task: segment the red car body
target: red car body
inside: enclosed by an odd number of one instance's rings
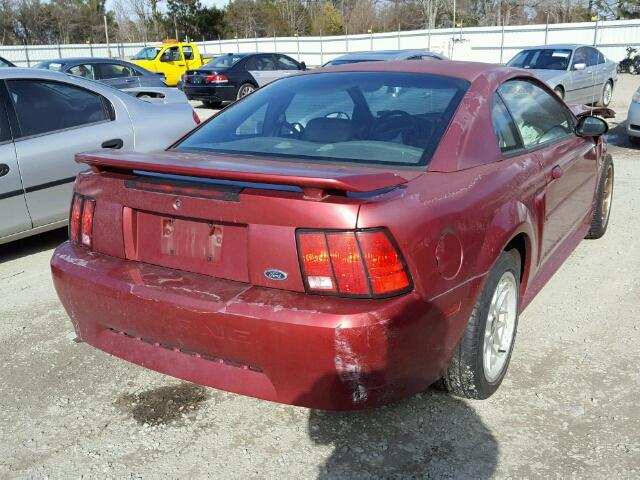
[[[470,85],[426,169],[350,165],[344,166],[249,158],[242,161],[219,154],[164,152],[147,156],[114,151],[80,155],[76,159],[93,167],[77,177],[75,192],[96,199],[90,248],[68,242],[56,249],[51,262],[55,287],[79,337],[92,346],[144,367],[200,384],[273,401],[322,409],[355,409],[380,405],[419,392],[441,377],[465,329],[478,295],[499,253],[515,247],[521,254],[520,309],[524,309],[588,232],[606,146],[602,139],[575,136],[520,155],[505,157],[498,146],[491,118],[491,99],[499,85],[512,78],[534,78],[525,72],[493,65],[446,62],[379,62],[331,68],[326,71],[391,71],[433,73],[469,80]],[[365,231],[385,226],[404,259],[411,284],[407,292],[386,298],[347,298],[307,294],[297,249],[296,231],[302,229]],[[299,186],[302,192],[247,188],[238,193],[190,189],[183,185],[139,185],[134,169],[188,176]],[[173,255],[159,244],[164,228],[208,232],[194,238],[214,238],[217,246],[200,242],[212,261]],[[270,268],[289,273],[285,280],[273,280],[262,274]],[[336,192],[383,191],[377,196],[348,196]],[[552,170],[559,165],[565,174],[559,178]]]

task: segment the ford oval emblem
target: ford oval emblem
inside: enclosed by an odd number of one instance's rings
[[[271,280],[281,281],[285,280],[288,276],[287,273],[280,270],[274,269],[268,269],[264,271],[265,278],[266,277]]]

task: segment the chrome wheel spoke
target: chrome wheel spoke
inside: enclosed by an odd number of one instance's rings
[[[508,271],[503,274],[495,289],[488,309],[483,348],[483,365],[486,378],[491,382],[497,380],[505,368],[514,335],[517,315],[517,306],[518,298],[517,283],[512,272]]]

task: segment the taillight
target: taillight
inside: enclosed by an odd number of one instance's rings
[[[92,198],[77,194],[74,194],[70,215],[69,230],[69,240],[73,243],[91,248],[92,244],[93,221],[96,201]]]
[[[210,74],[205,77],[205,83],[210,84],[219,84],[226,83],[228,82],[228,78],[226,75],[222,74]]]
[[[192,113],[193,119],[196,125],[199,125],[201,122],[201,120],[195,110],[192,110]]]
[[[378,228],[355,231],[319,231],[297,230],[297,238],[300,262],[307,291],[311,293],[322,293],[353,297],[385,297],[407,292],[411,287],[411,281],[407,271],[406,264],[387,230]]]
[[[183,78],[183,83],[187,83],[189,78],[188,75],[184,75]]]

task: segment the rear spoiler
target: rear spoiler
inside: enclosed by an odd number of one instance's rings
[[[76,162],[88,164],[96,172],[110,171],[124,173],[139,171],[173,175],[245,182],[294,186],[301,187],[306,197],[321,198],[333,191],[364,193],[388,189],[406,183],[407,179],[394,173],[365,167],[326,165],[305,165],[284,161],[229,157],[205,153],[201,154],[174,152],[161,152],[144,154],[116,151],[100,151],[75,155]]]

